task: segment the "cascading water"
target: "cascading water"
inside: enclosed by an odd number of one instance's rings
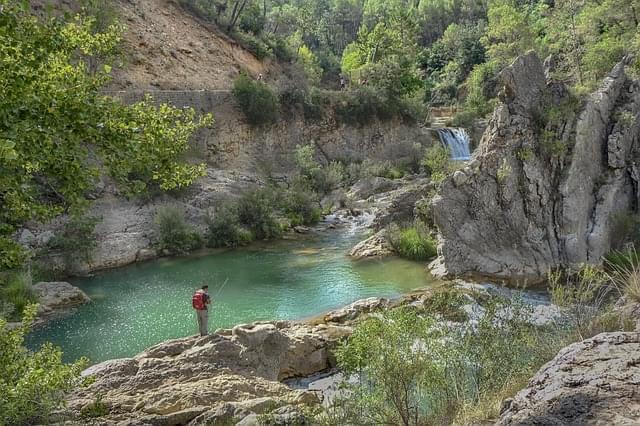
[[[437,130],[438,134],[443,145],[450,150],[452,160],[463,161],[469,160],[471,156],[470,149],[470,138],[467,132],[462,128],[443,128]]]

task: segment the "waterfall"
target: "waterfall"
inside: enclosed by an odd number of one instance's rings
[[[471,156],[470,151],[470,138],[466,131],[462,128],[443,128],[437,130],[438,134],[443,145],[450,150],[452,160],[469,160]]]

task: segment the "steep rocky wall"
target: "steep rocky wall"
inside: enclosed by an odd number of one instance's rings
[[[121,266],[157,257],[158,253],[153,248],[154,234],[154,217],[159,209],[167,205],[175,205],[183,210],[188,221],[204,232],[208,211],[230,197],[236,196],[251,186],[262,184],[260,172],[264,167],[276,172],[286,173],[292,170],[293,153],[297,144],[315,143],[320,161],[327,162],[336,159],[369,159],[388,160],[414,154],[413,144],[428,145],[431,140],[427,132],[417,126],[396,122],[376,122],[360,127],[342,126],[333,121],[306,123],[299,117],[289,117],[268,128],[256,130],[247,124],[230,91],[213,91],[113,91],[106,94],[119,97],[125,102],[132,103],[143,99],[146,94],[151,94],[157,102],[169,103],[178,107],[190,106],[202,113],[213,112],[216,122],[212,129],[204,129],[193,138],[190,155],[194,161],[207,163],[206,175],[189,188],[178,194],[158,196],[150,200],[125,199],[118,193],[117,189],[106,180],[94,194],[96,198],[88,214],[100,219],[95,230],[97,244],[89,262],[75,261],[69,267],[67,259],[54,253],[47,257],[47,262],[52,269],[61,270],[69,268],[78,273],[83,273]],[[45,226],[34,226],[19,233],[19,240],[23,245],[38,249],[45,247],[46,243],[61,226],[61,219]]]
[[[638,145],[640,130],[640,86],[625,75],[625,63],[618,64],[603,82],[598,90],[572,109],[570,94],[563,85],[549,78],[552,60],[544,66],[533,52],[518,59],[502,73],[501,103],[497,106],[472,161],[444,183],[433,204],[434,220],[440,232],[440,256],[439,272],[457,275],[481,275],[513,279],[541,279],[552,266],[589,262],[597,264],[616,242],[613,231],[617,215],[626,212],[636,212],[638,204]]]
[[[340,160],[362,160],[366,158],[377,160],[391,160],[411,155],[412,145],[416,143],[427,147],[433,139],[428,131],[414,124],[405,123],[400,120],[384,121],[374,120],[364,126],[349,126],[340,124],[332,116],[320,121],[305,121],[301,114],[281,114],[280,120],[274,125],[263,128],[252,128],[246,121],[232,93],[225,90],[176,91],[170,90],[146,91],[134,90],[130,91],[114,91],[106,93],[129,103],[140,101],[148,94],[158,103],[166,103],[179,107],[192,107],[201,113],[212,113],[216,121],[212,129],[201,131],[195,138],[196,154],[217,168],[231,168],[235,170],[254,171],[263,163],[274,163],[284,170],[291,169],[292,151],[299,144],[316,144],[322,161]]]

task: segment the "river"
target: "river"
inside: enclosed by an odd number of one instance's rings
[[[334,229],[291,240],[285,240],[233,250],[203,253],[179,258],[161,259],[104,272],[89,278],[73,279],[72,283],[85,291],[92,301],[71,314],[49,322],[33,331],[27,338],[27,347],[34,348],[49,340],[63,349],[65,362],[85,355],[93,363],[115,358],[129,357],[161,341],[195,334],[197,330],[191,299],[193,291],[203,283],[207,283],[215,300],[210,313],[210,329],[228,328],[234,325],[258,320],[299,319],[307,318],[363,298],[374,296],[393,297],[413,289],[426,286],[433,282],[424,264],[393,258],[378,260],[353,261],[345,254],[362,236],[360,232],[353,233]],[[226,284],[218,294],[218,289],[226,280]]]

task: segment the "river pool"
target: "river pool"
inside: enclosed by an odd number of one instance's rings
[[[352,261],[345,253],[362,235],[335,230],[289,240],[234,250],[203,253],[181,258],[161,259],[104,272],[91,277],[72,280],[73,284],[85,291],[93,301],[71,314],[36,329],[28,336],[27,345],[33,349],[48,340],[62,347],[66,362],[85,355],[94,363],[109,359],[133,356],[148,347],[164,340],[196,334],[197,329],[191,298],[193,291],[204,282],[209,284],[211,294],[215,299],[210,315],[210,330],[258,320],[297,319],[307,318],[363,298],[374,296],[392,297],[416,288],[427,286],[434,282],[423,264],[392,258],[381,260]],[[218,287],[227,280],[226,284],[218,294]]]

